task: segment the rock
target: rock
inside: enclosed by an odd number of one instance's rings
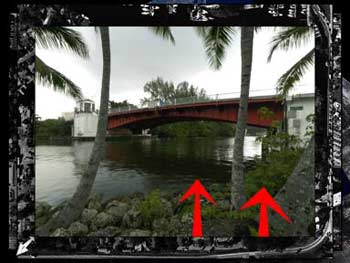
[[[98,228],[94,222],[95,221],[92,221],[89,226],[89,228],[90,232],[94,232],[98,230]]]
[[[119,228],[114,226],[108,226],[108,227],[101,229],[98,230],[90,233],[88,236],[103,236],[110,237],[119,236],[122,232],[123,231]]]
[[[140,205],[141,201],[142,200],[137,198],[134,198],[130,199],[129,203],[132,204],[133,207],[138,207]]]
[[[37,202],[36,204],[35,213],[36,217],[40,217],[45,216],[50,212],[51,208],[51,206],[46,202]]]
[[[90,224],[98,213],[99,212],[95,209],[87,209],[85,208],[82,213],[81,217],[81,221],[83,224],[90,225]]]
[[[118,200],[113,200],[109,202],[105,205],[105,210],[107,210],[112,207],[121,207],[128,206],[126,202]]]
[[[142,220],[141,213],[134,208],[130,209],[132,210],[127,211],[127,212],[123,217],[122,222],[122,226],[134,229],[140,227],[142,224]]]
[[[109,225],[113,224],[114,221],[112,216],[104,212],[100,212],[102,213],[97,214],[93,222],[96,226],[98,228],[103,228]]]
[[[170,219],[161,218],[153,220],[152,228],[153,236],[175,236],[180,233],[178,232],[180,231],[184,232],[187,234],[188,231],[183,231],[181,230],[184,230],[184,226],[177,217],[173,217]]]
[[[181,223],[186,224],[192,224],[192,219],[193,221],[192,215],[188,213],[185,213],[181,218]]]
[[[114,224],[121,224],[122,220],[124,216],[127,212],[129,208],[128,209],[128,205],[124,203],[120,203],[120,205],[118,206],[113,206],[108,209],[106,213],[112,216],[114,220],[113,221]]]
[[[189,232],[190,235],[192,232],[192,225],[190,225],[187,229],[181,222],[177,217],[172,217],[170,221],[169,228],[169,235],[171,235],[175,236],[179,235],[179,231],[182,234],[186,234],[187,236],[188,232]],[[188,229],[189,231],[187,231]]]
[[[113,226],[109,226],[104,229],[108,234],[109,232],[111,236],[116,236],[120,235],[122,231],[121,230],[119,227]]]
[[[63,228],[59,228],[55,230],[50,236],[55,237],[59,237],[70,236],[70,232],[67,229]]]
[[[89,209],[93,209],[99,211],[101,211],[102,206],[100,202],[96,200],[92,200],[88,203],[87,208]]]
[[[68,229],[72,236],[83,236],[87,234],[88,232],[89,231],[87,226],[77,221],[73,223],[72,223]]]
[[[123,229],[120,235],[120,236],[125,237],[129,237],[130,229]]]
[[[95,193],[93,193],[93,195],[92,193],[88,199],[88,203],[87,208],[90,209],[94,209],[98,211],[101,211],[102,206],[101,203],[101,196]]]
[[[148,230],[136,229],[134,230],[133,230],[129,232],[129,236],[145,237],[147,237],[151,236],[151,232]]]
[[[158,218],[154,220],[152,224],[152,228],[153,230],[158,232],[161,231],[168,231],[169,227],[170,227],[169,222],[169,221],[164,218]]]

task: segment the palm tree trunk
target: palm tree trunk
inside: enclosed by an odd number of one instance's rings
[[[237,209],[245,202],[244,191],[244,177],[243,154],[243,150],[246,126],[249,92],[251,75],[252,61],[253,49],[254,27],[241,27],[241,89],[237,123],[233,151],[233,158],[231,176],[232,183],[231,188],[231,209]]]
[[[100,109],[99,113],[97,131],[93,147],[87,167],[81,178],[78,186],[73,196],[59,213],[56,217],[52,218],[44,227],[38,229],[37,234],[41,235],[43,234],[47,234],[59,227],[67,227],[80,216],[86,204],[91,192],[97,173],[100,162],[103,157],[105,148],[105,142],[107,125],[108,113],[109,92],[110,74],[110,52],[109,27],[100,27],[100,33],[102,45],[103,61],[103,69],[101,93],[100,104]]]

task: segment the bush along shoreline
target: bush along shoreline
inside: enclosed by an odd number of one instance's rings
[[[88,202],[79,219],[71,224],[68,228],[57,228],[49,235],[54,237],[65,236],[143,236],[192,236],[193,210],[193,197],[183,203],[178,203],[183,193],[165,193],[158,190],[154,190],[146,195],[140,193],[114,198],[105,202],[101,202],[101,196],[94,193],[90,197]],[[203,233],[206,236],[222,236],[235,235],[238,225],[247,231],[252,230],[247,234],[254,235],[254,211],[244,211],[242,212],[230,211],[230,193],[228,185],[213,184],[207,188],[218,205],[214,206],[202,198],[201,202]],[[44,224],[64,206],[64,202],[54,208],[45,202],[36,202],[36,227]]]

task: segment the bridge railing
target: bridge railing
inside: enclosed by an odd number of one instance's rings
[[[209,101],[221,101],[231,99],[239,99],[240,92],[229,92],[231,93],[226,93],[214,94],[202,96],[196,96],[180,98],[174,98],[166,100],[161,100],[147,101],[138,105],[132,105],[132,104],[115,108],[110,109],[109,112],[112,113],[125,112],[134,110],[139,109],[150,109],[159,107],[163,107],[177,105],[190,104]],[[253,90],[249,92],[255,96],[263,96],[269,94],[267,91],[270,91],[270,95],[275,95],[275,89]]]

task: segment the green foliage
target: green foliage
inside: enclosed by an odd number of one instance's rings
[[[258,232],[256,228],[250,225],[248,225],[248,228],[251,236],[256,237],[258,237]]]
[[[73,82],[61,73],[49,66],[45,63],[36,55],[35,65],[36,71],[36,79],[38,82],[51,87],[56,91],[61,92],[75,99],[82,99],[82,94],[81,89]]]
[[[260,107],[258,110],[258,114],[259,118],[263,120],[265,119],[269,119],[273,118],[275,114],[274,113],[274,112],[270,110],[266,107]]]
[[[224,211],[219,208],[220,207],[214,206],[210,204],[211,205],[203,206],[201,209],[202,218],[206,220],[210,220],[221,219],[227,217],[227,211]]]
[[[273,151],[267,154],[266,158],[259,160],[256,166],[253,170],[247,172],[246,176],[245,189],[247,196],[251,196],[264,186],[268,191],[269,191],[271,195],[275,195],[278,191],[284,184],[288,178],[292,173],[295,167],[299,160],[302,151],[299,149],[284,149],[281,151]]]
[[[312,30],[308,27],[282,27],[278,32],[273,38],[271,42],[272,45],[269,54],[268,58],[268,62],[270,62],[275,51],[280,50],[289,51],[289,50],[294,48],[298,48],[305,44],[309,41],[312,40],[312,35],[313,37]]]
[[[129,107],[130,105],[130,109],[135,109],[138,107],[135,105],[130,103],[126,100],[125,100],[121,102],[109,101],[109,108],[112,109],[118,108]]]
[[[172,44],[175,44],[175,40],[171,31],[171,28],[167,26],[158,26],[156,27],[149,27],[150,30],[156,35],[161,37],[165,40],[169,40]]]
[[[279,93],[282,97],[286,97],[291,89],[295,86],[295,84],[299,82],[305,74],[311,67],[314,63],[314,60],[315,50],[313,49],[310,51],[289,69],[278,79],[277,84],[277,88],[279,92]]]
[[[259,159],[256,159],[255,167],[247,172],[246,176],[245,185],[246,196],[250,196],[255,193],[264,186],[269,191],[271,195],[275,195],[284,184],[293,171],[299,160],[303,150],[301,146],[301,140],[295,136],[282,132],[276,131],[276,128],[270,128],[265,136],[258,137],[257,140],[262,142],[263,147],[268,150],[264,154],[263,158]]]
[[[33,27],[33,31],[35,35],[37,46],[46,49],[53,49],[67,50],[83,58],[89,58],[89,50],[81,35],[78,31],[64,27]],[[48,65],[36,55],[35,63],[36,75],[36,79],[38,82],[51,87],[56,91],[62,92],[75,99],[81,99],[83,96],[80,88],[73,82],[61,73]]]
[[[271,42],[271,48],[268,57],[268,62],[270,62],[275,51],[280,50],[288,51],[291,49],[298,48],[312,40],[313,35],[313,31],[308,27],[284,27],[274,36]],[[279,78],[277,82],[277,88],[281,97],[286,97],[291,89],[294,87],[297,82],[299,82],[304,75],[310,68],[314,63],[314,59],[315,49],[313,48],[298,61]]]
[[[181,122],[160,126],[151,130],[151,133],[160,137],[233,137],[235,132],[235,128],[234,128],[233,124],[227,123],[222,123],[206,121],[197,121],[193,122]]]
[[[201,27],[197,29],[198,35],[202,38],[208,60],[210,67],[216,70],[220,69],[223,61],[225,57],[227,48],[231,45],[232,41],[235,31],[233,27],[225,26],[213,26],[211,27],[207,27],[205,28]]]
[[[71,126],[73,125],[73,121],[67,121],[63,118],[53,119],[48,119],[41,121],[40,120],[38,116],[35,121],[35,136],[37,140],[48,139],[51,137],[71,137]]]
[[[229,218],[235,221],[239,221],[243,222],[255,219],[259,213],[259,208],[258,206],[254,206],[244,210],[238,210],[229,212],[228,215]]]
[[[145,226],[151,226],[153,221],[158,218],[162,218],[166,216],[164,204],[162,201],[160,189],[158,189],[149,193],[141,203],[140,203],[138,208],[144,221]]]
[[[199,89],[188,83],[188,82],[184,81],[175,86],[174,82],[165,81],[159,77],[157,79],[147,82],[144,86],[144,92],[150,96],[146,97],[141,100],[141,103],[145,105],[151,102],[156,102],[154,101],[170,104],[174,104],[177,98],[182,104],[186,98],[190,102],[191,102],[190,98],[205,99],[206,94],[204,89]]]
[[[68,50],[84,58],[89,58],[89,52],[88,47],[84,41],[82,35],[76,30],[65,27],[33,27],[33,31],[35,35],[39,47],[46,49],[61,49]]]

